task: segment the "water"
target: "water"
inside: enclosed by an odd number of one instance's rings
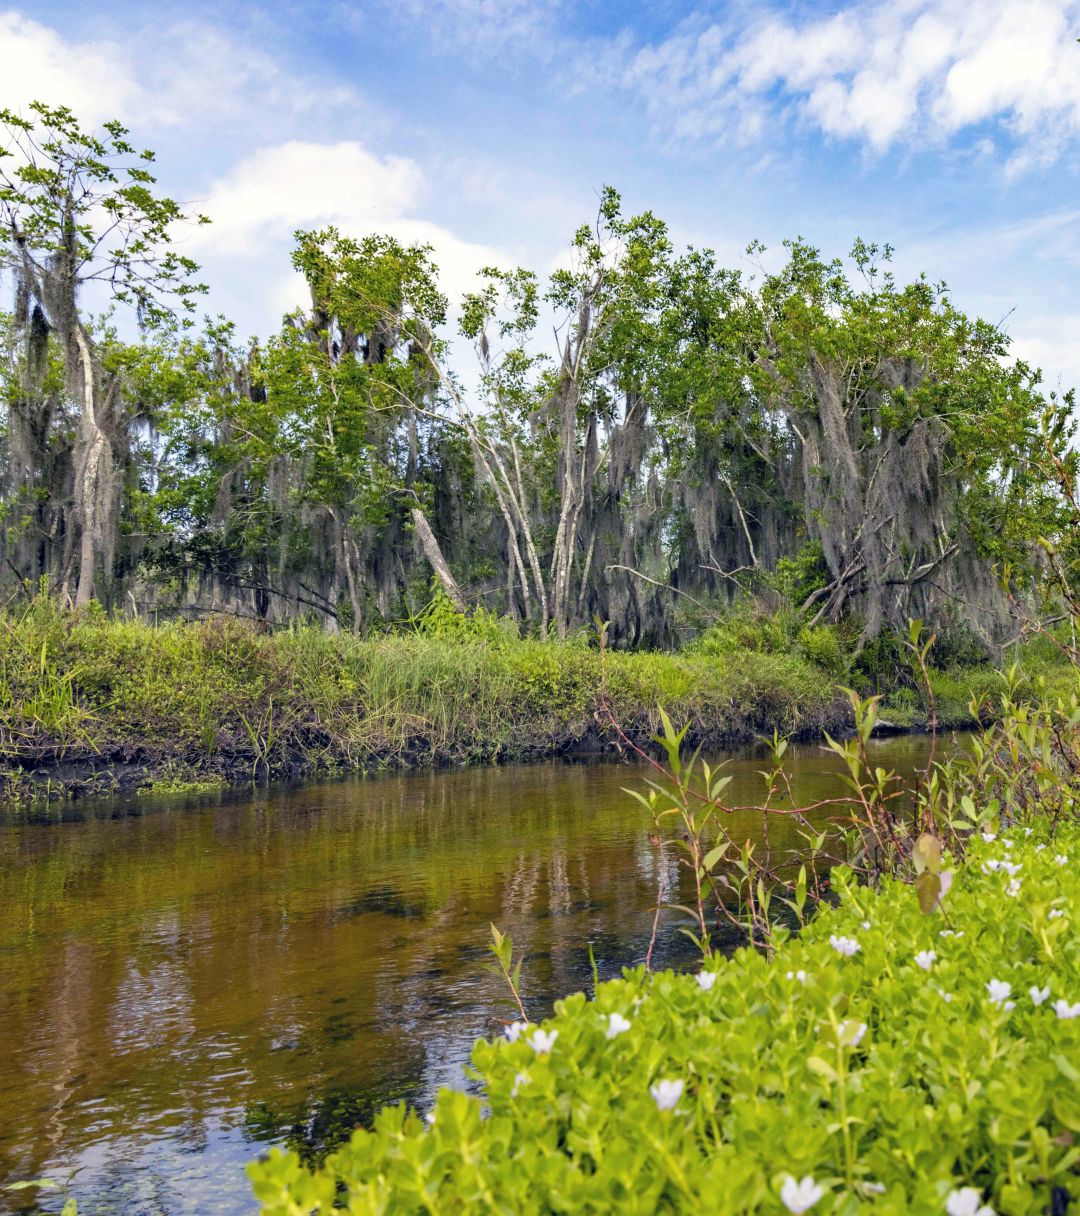
[[[252,1212],[244,1164],[273,1142],[317,1152],[391,1099],[426,1107],[440,1084],[466,1085],[462,1068],[474,1040],[513,1016],[501,981],[484,968],[492,921],[528,950],[522,980],[531,1016],[543,1015],[557,997],[591,985],[590,943],[603,978],[644,959],[658,874],[642,808],[622,791],[647,776],[641,766],[554,763],[400,776],[200,800],[87,805],[66,821],[5,823],[0,837],[0,1181],[49,1177],[68,1185],[84,1215],[121,1211],[130,1216]],[[800,800],[841,795],[836,762],[818,747],[792,748],[789,764]],[[909,737],[874,742],[875,762],[906,774],[925,762],[928,740]],[[731,801],[751,803],[760,796],[762,755],[748,752],[730,757]],[[690,965],[689,944],[669,922],[658,941],[658,965]],[[59,1210],[61,1192],[0,1194],[10,1211]],[[773,848],[798,849],[795,824],[783,820],[769,831]],[[758,818],[746,815],[739,834],[758,835]]]

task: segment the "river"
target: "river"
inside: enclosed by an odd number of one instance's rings
[[[0,1181],[50,1177],[78,1199],[80,1215],[172,1216],[253,1211],[244,1164],[272,1143],[317,1150],[399,1097],[424,1109],[440,1084],[467,1085],[463,1068],[473,1041],[513,1015],[502,982],[486,970],[490,922],[509,932],[527,954],[522,979],[530,1016],[543,1016],[557,997],[591,985],[590,944],[602,979],[644,959],[658,874],[644,811],[622,788],[644,786],[642,765],[561,762],[442,771],[196,798],[87,803],[39,818],[4,820],[0,838]],[[792,747],[789,768],[800,800],[841,795],[837,762],[815,745]],[[926,761],[928,739],[914,736],[874,741],[875,762],[907,776]],[[728,756],[732,802],[753,803],[760,795],[762,754],[747,750]],[[0,1193],[0,1211],[59,1211],[65,1191]],[[691,946],[669,921],[659,936],[657,965],[690,966]],[[799,848],[795,824],[787,819],[770,831],[772,847]],[[747,816],[739,834],[757,835],[758,817]]]

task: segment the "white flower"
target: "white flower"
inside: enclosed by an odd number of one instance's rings
[[[682,1096],[684,1084],[681,1079],[673,1080],[663,1079],[650,1087],[650,1092],[659,1110],[664,1111],[674,1110]]]
[[[1033,833],[1033,829],[1030,827],[1024,827],[1024,833],[1025,837],[1030,837]]]
[[[887,1189],[884,1184],[875,1182],[863,1182],[860,1187],[864,1192],[872,1194],[885,1194]]]
[[[952,870],[944,870],[939,875],[939,889],[937,897],[934,904],[935,909],[939,906],[951,887],[953,881],[954,873]]]
[[[716,972],[700,971],[695,978],[700,988],[704,991],[709,991],[715,983],[717,976]]]
[[[1068,857],[1064,854],[1055,854],[1055,862],[1060,866],[1065,866],[1067,863]]]
[[[1080,1002],[1070,1005],[1068,1001],[1064,999],[1060,999],[1054,1003],[1053,1008],[1058,1018],[1062,1020],[1068,1020],[1080,1017]]]
[[[551,1051],[558,1036],[558,1030],[545,1031],[541,1029],[537,1029],[527,1042],[538,1055],[546,1054]]]
[[[630,1029],[631,1025],[631,1021],[619,1013],[616,1012],[609,1015],[608,1024],[606,1031],[606,1038],[610,1040]]]
[[[945,929],[940,932],[939,936],[946,938],[954,937],[959,938],[964,937],[964,931],[957,931],[950,929]]]
[[[1063,909],[1055,908],[1048,913],[1048,919],[1056,919],[1061,917],[1065,914]]]
[[[959,1190],[952,1191],[946,1199],[946,1210],[947,1216],[995,1216],[994,1209],[981,1203],[981,1193],[973,1187],[965,1187]]]
[[[1003,847],[1007,850],[1012,849],[1014,841],[1007,839],[1003,839]]]
[[[517,1021],[505,1027],[504,1032],[508,1040],[512,1042],[517,1041],[521,1034],[528,1026],[528,1022]]]
[[[940,994],[943,1000],[947,1003],[951,1003],[953,999],[953,994],[939,989]]]
[[[1003,871],[1008,873],[1011,878],[1021,869],[1021,863],[1013,863],[1007,860],[989,859],[982,866],[983,872],[987,873]]]
[[[1048,999],[1050,995],[1050,990],[1049,986],[1045,986],[1041,989],[1034,986],[1029,989],[1029,994],[1034,1005],[1038,1007]]]
[[[514,1085],[511,1092],[511,1097],[516,1097],[521,1086],[529,1084],[531,1080],[530,1076],[526,1073],[518,1072],[515,1076]]]
[[[1041,843],[1036,845],[1034,849],[1034,853],[1040,853],[1046,849],[1045,843]]]
[[[1011,993],[1011,984],[1005,981],[992,979],[985,985],[990,1003],[998,1005],[1004,1005]]]
[[[804,1213],[817,1203],[825,1194],[824,1189],[810,1176],[805,1176],[799,1183],[789,1174],[785,1179],[781,1191],[781,1200],[790,1213]]]
[[[996,834],[987,830],[983,830],[981,833],[982,839],[987,843],[993,842],[996,838]]]
[[[1017,897],[1021,889],[1021,882],[1017,879],[1012,879],[1009,883],[1006,889],[1006,895],[1013,897]]]
[[[796,971],[788,971],[786,974],[786,978],[790,980],[794,980],[805,985],[807,978],[807,973],[801,969]]]
[[[919,951],[914,957],[914,961],[919,967],[925,971],[930,970],[937,957],[935,952],[932,949]]]
[[[424,1118],[425,1122],[430,1126],[434,1124],[436,1120],[436,1111],[432,1109],[425,1113]]]
[[[829,939],[830,944],[835,951],[845,957],[850,957],[859,951],[860,947],[859,943],[854,939],[845,936],[831,935]]]
[[[857,1022],[853,1019],[840,1021],[837,1027],[837,1037],[840,1045],[855,1047],[860,1043],[866,1032],[868,1026],[864,1023]]]
[[[867,920],[865,920],[861,923],[861,927],[865,930],[869,931],[872,927],[871,922]]]

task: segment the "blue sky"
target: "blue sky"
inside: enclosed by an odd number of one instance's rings
[[[171,193],[210,213],[215,224],[184,239],[213,287],[210,306],[234,317],[244,330],[266,332],[303,294],[287,264],[291,230],[333,221],[356,235],[375,230],[433,243],[451,296],[468,288],[484,263],[554,265],[574,228],[594,214],[600,185],[615,184],[630,210],[651,208],[668,222],[677,241],[711,245],[733,266],[754,237],[778,254],[782,238],[802,234],[830,254],[843,254],[856,236],[895,245],[897,271],[948,280],[958,305],[996,322],[1005,317],[1018,353],[1043,367],[1049,385],[1080,383],[1080,3],[1061,0],[866,0],[862,3],[614,3],[609,0],[385,0],[357,3],[180,4],[38,0],[32,7],[0,9],[0,103],[19,108],[35,97],[71,105],[90,123],[117,116],[158,153],[160,181]]]

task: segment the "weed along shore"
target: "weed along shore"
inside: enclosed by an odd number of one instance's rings
[[[399,768],[531,759],[579,751],[617,750],[628,743],[647,746],[659,727],[659,705],[688,727],[687,743],[714,750],[775,733],[805,740],[850,730],[851,706],[836,681],[853,673],[837,669],[836,640],[827,629],[802,648],[784,636],[769,649],[765,627],[726,636],[709,633],[698,646],[677,654],[600,651],[589,634],[566,642],[520,640],[494,621],[459,620],[456,631],[435,635],[419,631],[363,638],[301,626],[267,633],[231,619],[160,624],[108,618],[98,611],[67,614],[40,597],[28,607],[3,614],[4,647],[0,655],[0,791],[7,800],[151,789],[161,791]],[[933,674],[939,717],[946,727],[973,726],[972,701],[988,715],[1005,684],[991,668],[973,667]],[[881,716],[904,730],[926,724],[925,701],[895,683]]]

